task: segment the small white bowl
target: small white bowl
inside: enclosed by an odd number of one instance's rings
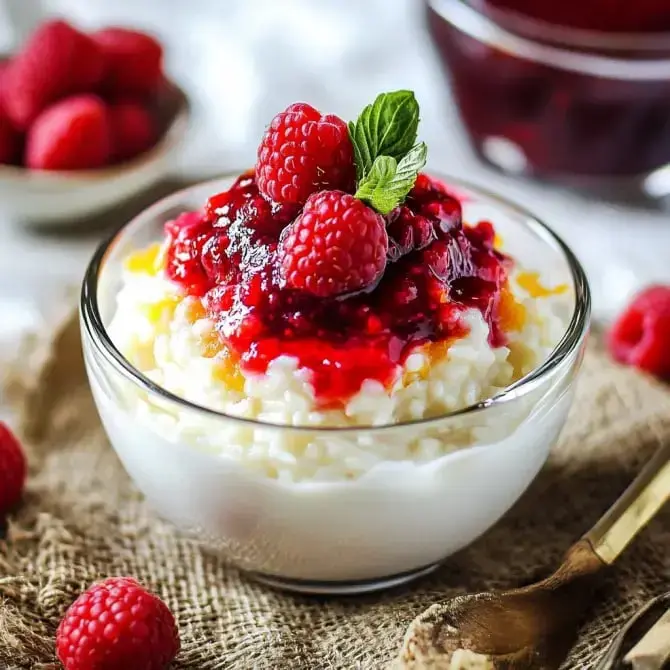
[[[156,103],[156,110],[162,126],[161,138],[152,148],[129,161],[94,170],[72,171],[48,171],[32,170],[16,166],[0,165],[0,210],[5,217],[35,226],[63,226],[102,212],[139,194],[157,183],[169,173],[176,149],[185,135],[190,114],[190,105],[186,94],[172,83]]]

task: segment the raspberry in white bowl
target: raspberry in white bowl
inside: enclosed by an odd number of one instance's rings
[[[85,280],[82,305],[86,358],[93,391],[110,438],[131,475],[163,515],[227,554],[233,563],[275,584],[311,591],[352,591],[379,588],[423,573],[485,531],[518,498],[542,464],[564,421],[588,323],[588,289],[577,261],[545,227],[519,208],[459,183],[441,181],[422,172],[428,148],[417,141],[418,105],[409,91],[381,95],[350,126],[305,104],[293,105],[273,120],[262,142],[255,170],[221,182],[202,185],[168,198],[142,214],[96,254]]]

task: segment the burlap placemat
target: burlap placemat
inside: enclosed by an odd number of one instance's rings
[[[161,595],[177,617],[183,647],[175,667],[194,669],[236,668],[321,669],[385,668],[398,652],[406,627],[419,612],[444,598],[464,592],[519,585],[557,564],[565,550],[615,499],[662,441],[670,439],[670,394],[665,387],[613,365],[594,342],[588,353],[571,419],[546,468],[512,512],[480,541],[451,559],[436,574],[410,586],[383,594],[349,599],[325,599],[284,595],[248,581],[219,557],[206,554],[153,515],[127,477],[103,434],[84,377],[77,326],[72,319],[45,350],[31,343],[21,355],[22,379],[10,379],[11,396],[21,409],[21,427],[30,460],[30,479],[24,503],[11,519],[0,547],[0,668],[55,668],[53,637],[59,617],[77,594],[95,579],[111,575],[132,575]],[[650,597],[670,588],[670,513],[669,509],[644,532],[611,575],[565,669],[590,668],[620,625]]]

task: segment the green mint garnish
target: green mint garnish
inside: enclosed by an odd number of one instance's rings
[[[425,166],[427,154],[427,147],[424,142],[420,142],[410,149],[398,162],[395,157],[383,155],[376,158],[368,174],[359,182],[355,197],[363,201],[383,215],[387,214],[402,202],[414,185],[419,171]]]
[[[354,149],[358,182],[362,180],[371,170],[377,158],[381,156],[387,156],[399,161],[415,145],[419,120],[419,105],[412,91],[401,90],[393,92],[380,94],[372,104],[367,105],[356,121],[349,123],[349,132]]]

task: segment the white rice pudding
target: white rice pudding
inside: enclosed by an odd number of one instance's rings
[[[469,333],[445,348],[440,358],[428,353],[427,347],[419,347],[398,367],[395,383],[389,388],[370,378],[342,408],[320,410],[310,380],[311,370],[298,368],[298,360],[282,355],[271,362],[265,375],[248,375],[230,367],[226,357],[206,355],[207,343],[216,338],[214,323],[198,310],[200,300],[182,295],[178,286],[166,279],[161,271],[155,272],[132,266],[125,268],[114,317],[108,329],[113,341],[128,361],[156,384],[189,401],[227,414],[272,424],[319,427],[381,426],[440,416],[490,398],[534,369],[546,359],[565,331],[567,314],[565,291],[545,291],[537,275],[517,270],[511,277],[509,287],[521,319],[517,327],[507,332],[507,345],[494,348],[489,344],[489,327],[479,310],[469,309],[463,315]],[[212,431],[200,417],[168,407],[158,407],[155,399],[137,398],[136,413],[164,434],[182,440],[200,450],[236,460],[260,475],[285,481],[331,481],[356,479],[383,461],[407,461],[418,464],[436,459],[448,452],[482,440],[490,427],[484,424],[454,435],[449,442],[418,432],[414,440],[370,440],[369,434],[292,433],[231,422]]]

